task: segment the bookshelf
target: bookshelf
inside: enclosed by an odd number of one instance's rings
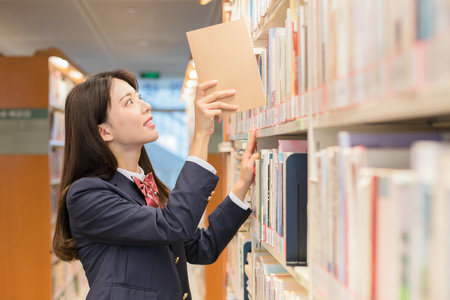
[[[227,116],[222,148],[228,155],[228,181],[232,183],[239,164],[239,157],[251,128],[257,128],[258,151],[276,149],[278,140],[307,140],[308,166],[308,217],[307,266],[291,266],[281,254],[283,248],[275,234],[265,242],[264,236],[253,223],[254,214],[241,230],[248,233],[247,239],[251,241],[252,253],[244,258],[239,248],[245,235],[240,233],[230,244],[228,262],[229,289],[236,299],[270,299],[300,299],[395,299],[399,297],[415,299],[442,299],[450,297],[450,290],[444,279],[450,274],[442,265],[448,265],[449,259],[442,249],[448,249],[450,242],[447,237],[450,226],[447,216],[449,183],[446,174],[450,165],[450,150],[446,144],[450,127],[450,60],[448,35],[450,31],[449,6],[445,1],[327,1],[277,0],[271,1],[235,0],[225,2],[227,10],[225,22],[241,18],[247,21],[267,98],[266,106]],[[301,291],[297,298],[288,293],[281,297],[277,272],[290,274]],[[263,187],[262,180],[256,180],[245,200],[250,204],[267,196],[254,193]],[[283,63],[277,66],[270,55],[271,39],[288,49],[271,48]],[[256,266],[260,257],[266,257],[267,270],[259,275]],[[266,285],[257,279],[261,274],[269,279]],[[277,212],[278,202],[273,206],[268,195],[268,206]],[[249,274],[247,283],[234,279]],[[276,180],[270,178],[269,182],[276,187]],[[278,83],[270,85],[271,77]]]
[[[24,57],[0,57],[0,75],[1,79],[0,90],[4,96],[0,98],[1,111],[6,111],[5,117],[0,120],[3,128],[12,128],[8,131],[4,130],[0,133],[3,145],[9,144],[9,147],[3,147],[0,156],[1,173],[10,178],[2,178],[2,182],[10,182],[1,188],[2,231],[1,236],[6,246],[1,248],[0,256],[8,258],[1,261],[1,277],[2,297],[9,299],[84,299],[89,288],[80,262],[60,262],[51,252],[51,244],[56,216],[57,199],[61,177],[64,148],[64,104],[66,95],[75,84],[82,81],[85,77],[64,54],[56,48],[36,52],[34,56]],[[23,282],[27,283],[23,289]]]
[[[297,280],[300,285],[308,289],[309,287],[309,271],[308,267],[304,267],[300,266],[294,267],[286,265],[283,258],[275,251],[274,252],[274,248],[266,243],[261,242],[261,246],[265,251],[269,252],[272,257],[273,257]]]
[[[50,131],[49,150],[50,179],[51,193],[51,236],[53,236],[54,227],[56,222],[57,204],[62,173],[64,149],[65,145],[64,109],[66,97],[74,85],[85,80],[85,75],[78,71],[75,66],[65,59],[57,56],[50,56],[49,59],[49,104]],[[84,299],[88,290],[88,286],[82,266],[79,261],[74,261],[69,263],[61,261],[52,253],[52,299],[56,300],[65,299]]]
[[[272,27],[283,26],[285,21],[286,15],[286,10],[289,6],[289,0],[278,0],[276,1],[271,1],[266,11],[266,15],[257,23],[257,27],[253,30],[252,39],[255,46],[263,45],[264,46],[267,41],[268,29]]]

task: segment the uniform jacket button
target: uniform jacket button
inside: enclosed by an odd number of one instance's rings
[[[184,293],[183,298],[183,300],[187,299],[188,295],[188,293]]]
[[[175,262],[175,264],[177,264],[179,260],[179,257],[176,257]]]

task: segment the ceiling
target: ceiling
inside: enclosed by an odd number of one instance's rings
[[[183,76],[190,57],[190,53],[185,32],[221,22],[221,0],[214,0],[207,5],[201,6],[198,0],[47,0],[0,0],[0,53],[7,56],[32,55],[37,50],[55,47],[62,51],[76,64],[89,74],[118,67],[125,67],[136,73],[147,71],[159,71],[163,77]]]

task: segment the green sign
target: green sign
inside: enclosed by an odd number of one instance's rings
[[[0,120],[7,119],[15,120],[24,119],[46,119],[48,116],[48,110],[46,109],[0,109]]]
[[[152,79],[156,79],[160,77],[160,73],[158,72],[141,72],[140,75],[141,78]]]
[[[49,130],[48,109],[0,109],[0,154],[47,154],[49,150]]]

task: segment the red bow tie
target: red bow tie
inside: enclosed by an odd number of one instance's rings
[[[146,175],[143,181],[135,177],[133,177],[134,181],[143,194],[144,194],[147,205],[149,206],[162,208],[163,207],[160,202],[159,200],[158,193],[158,189],[152,173],[151,171],[150,173]]]

